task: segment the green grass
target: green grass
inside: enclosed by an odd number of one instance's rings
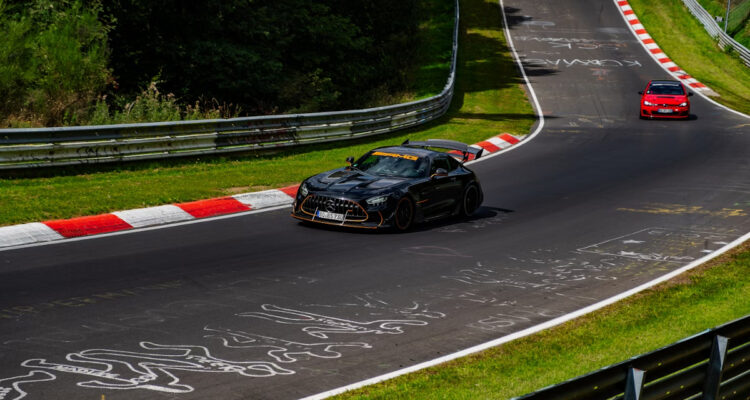
[[[415,99],[426,98],[440,93],[444,86],[447,75],[450,70],[452,50],[450,44],[453,38],[454,16],[454,5],[453,1],[437,0],[422,0],[422,7],[426,13],[429,9],[429,14],[420,25],[419,34],[421,45],[417,52],[417,65],[411,79],[414,85],[412,89]]]
[[[525,394],[665,346],[681,339],[741,317],[750,313],[750,244],[732,255],[721,257],[710,265],[701,267],[680,277],[615,304],[549,330],[467,357],[334,397],[338,399],[364,398],[371,399],[505,399]]]
[[[49,173],[57,176],[0,180],[0,204],[13,206],[0,207],[0,224],[5,224],[100,213],[114,210],[192,200],[289,184],[317,171],[342,165],[346,156],[359,154],[374,146],[399,142],[405,138],[439,137],[474,142],[502,132],[526,134],[535,118],[521,89],[499,25],[500,13],[495,1],[470,0],[462,2],[462,25],[457,88],[453,106],[446,117],[421,130],[342,145],[315,146],[300,152],[254,157],[181,161],[106,167],[95,170],[68,169]],[[553,329],[465,358],[340,396],[340,398],[459,399],[508,398],[526,393],[666,345],[690,335],[750,313],[750,249],[746,248],[711,268],[703,268],[680,277],[679,281],[657,287],[612,306]],[[711,40],[696,40],[699,44],[684,43],[683,37],[699,37],[697,28],[682,16],[666,25],[670,17],[642,0],[631,0],[644,23],[671,57],[692,74],[722,93],[722,98],[748,108],[747,75],[723,58],[710,65],[693,68],[691,57],[700,58],[704,64],[718,53]],[[677,12],[676,0],[669,0],[664,12]],[[436,91],[423,84],[422,97]],[[733,98],[724,91],[741,93]]]
[[[688,73],[720,94],[716,101],[741,112],[750,113],[750,70],[737,56],[725,53],[717,47],[717,42],[707,34],[702,25],[690,13],[680,0],[663,0],[656,3],[649,0],[631,0],[630,4],[649,33],[670,58]]]
[[[750,0],[732,0],[731,4],[732,6],[729,15],[729,22],[727,32],[738,40],[737,34],[743,29],[747,29],[748,25],[748,17],[750,17]],[[711,16],[720,16],[722,19],[726,17],[726,0],[698,0],[702,7],[708,11]],[[723,29],[724,27],[724,21],[717,24]]]
[[[419,5],[419,14],[422,19],[419,23],[417,35],[420,45],[415,51],[416,55],[414,64],[410,70],[404,72],[409,87],[403,92],[393,93],[376,93],[373,99],[367,103],[367,107],[374,107],[407,102],[430,97],[438,94],[443,90],[451,66],[454,19],[454,2],[449,0],[420,0]]]
[[[0,1],[0,31],[3,35],[0,44],[0,127],[15,126],[76,123],[88,104],[92,103],[111,78],[107,63],[109,53],[106,42],[109,28],[100,18],[101,5],[95,2],[87,4],[80,0],[57,2],[36,0],[24,2],[12,2]]]
[[[467,357],[341,395],[335,398],[400,399],[504,399],[522,395],[662,347],[704,330],[750,314],[750,244],[745,244],[742,248],[707,265],[616,304],[552,329]],[[703,29],[683,7],[680,0],[667,0],[656,3],[646,0],[629,0],[639,18],[668,55],[683,68],[721,94],[720,102],[747,113],[750,109],[750,75],[747,68],[735,58],[721,52]]]
[[[736,17],[730,17],[733,23],[736,21],[743,21],[740,23],[736,23],[737,26],[733,28],[731,32],[736,40],[745,47],[750,48],[750,0],[748,0],[743,3],[734,11],[732,13]]]
[[[745,24],[735,37],[736,40],[744,46],[748,48],[750,48],[750,23],[746,24]]]
[[[536,118],[520,86],[521,82],[503,37],[499,6],[492,0],[470,0],[461,3],[461,26],[456,90],[452,106],[446,116],[420,129],[369,139],[330,145],[313,146],[285,153],[227,158],[194,159],[95,167],[61,168],[32,172],[33,176],[18,176],[0,180],[0,225],[4,225],[96,214],[134,208],[189,201],[283,186],[297,182],[314,173],[344,165],[346,156],[357,156],[376,146],[401,143],[405,139],[443,138],[473,143],[504,132],[520,135],[527,134]],[[445,85],[446,73],[439,77],[439,86]],[[452,0],[439,0],[450,4]],[[446,46],[450,48],[450,35]],[[453,12],[447,17],[452,20]]]

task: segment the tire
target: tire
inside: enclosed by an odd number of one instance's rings
[[[403,232],[408,231],[412,227],[414,219],[414,204],[412,200],[407,196],[403,196],[398,202],[394,214],[394,227],[399,231]]]
[[[474,184],[469,184],[465,189],[462,197],[461,210],[461,214],[465,217],[470,217],[479,207],[479,200],[480,196],[478,187]]]

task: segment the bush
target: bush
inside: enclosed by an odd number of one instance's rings
[[[108,68],[108,58],[107,35],[110,27],[100,20],[101,3],[94,1],[85,6],[80,0],[64,1],[36,0],[29,2],[0,1],[0,30],[7,35],[0,42],[0,93],[4,94],[0,101],[0,119],[4,120],[6,125],[11,125],[13,120],[31,120],[43,125],[57,125],[76,122],[86,114],[88,107],[111,80],[111,74]]]
[[[97,100],[90,115],[89,123],[93,125],[136,123],[163,121],[194,120],[201,119],[229,118],[238,116],[240,109],[230,104],[221,104],[217,101],[205,102],[197,100],[191,105],[181,106],[174,94],[170,93],[165,95],[160,92],[157,86],[159,82],[155,80],[132,101],[127,101],[121,98],[116,98],[110,106],[107,96],[103,96]]]
[[[201,2],[128,0],[110,0],[105,3],[105,14],[118,21],[110,36],[114,74],[121,85],[120,91],[134,95],[156,75],[161,77],[163,89],[190,103],[202,96],[239,104],[250,114],[264,114],[294,111],[318,111],[359,107],[369,102],[372,89],[385,85],[391,92],[403,89],[408,84],[402,72],[413,64],[419,18],[417,0],[382,0],[374,3],[345,0],[206,0]]]

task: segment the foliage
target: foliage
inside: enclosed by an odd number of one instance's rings
[[[750,26],[750,0],[731,0],[731,5],[729,15],[729,22],[727,26],[727,33],[732,36],[737,40],[741,42],[746,35],[743,35],[743,31],[747,31]],[[702,7],[711,15],[717,17],[726,18],[727,4],[727,0],[698,0]],[[725,26],[725,21],[717,24],[723,29]],[[747,46],[749,44],[743,43]]]
[[[18,172],[12,178],[0,179],[0,204],[13,204],[13,207],[0,207],[0,225],[57,219],[209,198],[285,186],[302,180],[312,173],[341,166],[347,156],[359,155],[375,147],[402,143],[405,139],[422,140],[429,138],[442,138],[474,143],[504,132],[520,135],[528,133],[536,117],[520,86],[521,80],[505,43],[499,17],[499,5],[493,0],[465,2],[461,10],[463,29],[461,36],[456,87],[452,106],[446,116],[435,122],[417,129],[356,140],[290,149],[285,151],[274,149],[266,153],[255,153],[216,157],[193,158],[72,167],[64,167]],[[436,22],[430,26],[441,31],[443,26],[454,20],[452,12],[434,16]],[[451,45],[450,30],[442,47],[435,45],[436,54],[444,54]],[[169,96],[152,92],[151,96],[169,100]],[[453,4],[453,0],[430,0],[443,4]],[[445,73],[439,79],[444,83]]]
[[[750,304],[746,300],[750,292],[750,245],[746,244],[729,255],[718,259],[669,281],[612,305],[553,328],[475,354],[333,397],[338,400],[349,399],[507,399],[517,397],[595,371],[599,369],[660,348],[705,330],[745,316],[750,312]]]
[[[41,124],[61,124],[65,122],[75,122],[110,80],[110,72],[107,65],[108,55],[107,39],[108,27],[100,18],[101,5],[95,1],[84,6],[80,0],[36,0],[29,2],[0,1],[0,30],[5,36],[0,42],[0,93],[4,93],[0,100],[0,114],[5,120],[42,118]]]
[[[367,101],[370,89],[384,86],[396,90],[405,86],[405,71],[413,60],[414,39],[417,26],[417,0],[385,0],[377,2],[353,2],[346,0],[275,0],[231,1],[209,0],[203,2],[126,0],[111,0],[104,3],[104,14],[117,21],[111,35],[112,65],[122,93],[135,93],[157,75],[163,80],[162,88],[189,103],[203,96],[241,105],[250,115],[289,111],[313,111],[355,107]]]
[[[230,104],[221,104],[216,100],[209,102],[197,100],[192,104],[184,105],[180,104],[172,93],[162,94],[157,87],[157,81],[152,81],[146,89],[132,101],[127,102],[120,98],[116,98],[114,102],[108,101],[107,97],[103,96],[97,100],[89,119],[89,123],[93,125],[137,123],[159,121],[169,121],[226,118],[230,118],[238,116],[240,109]]]
[[[435,4],[427,0],[384,0],[375,3],[340,0],[208,0],[203,2],[123,0],[0,0],[0,29],[5,35],[0,44],[0,92],[7,94],[0,102],[0,122],[10,127],[108,123],[165,117],[193,118],[189,115],[235,114],[239,108],[251,115],[288,112],[308,112],[362,107],[400,101],[414,81],[415,60],[422,60],[416,49],[425,37],[418,34],[423,19]],[[148,94],[155,76],[159,77],[159,88],[173,98],[160,97],[158,106]],[[165,111],[178,106],[183,110],[177,114]],[[148,106],[151,111],[137,114],[138,108]],[[236,104],[230,112],[224,104]]]

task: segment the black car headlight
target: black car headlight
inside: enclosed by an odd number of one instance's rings
[[[366,200],[366,203],[370,206],[378,206],[382,205],[386,203],[389,197],[388,195],[382,195],[378,196],[372,197]]]
[[[309,193],[309,191],[306,183],[303,182],[300,186],[299,189],[299,193],[302,197],[306,197]]]

